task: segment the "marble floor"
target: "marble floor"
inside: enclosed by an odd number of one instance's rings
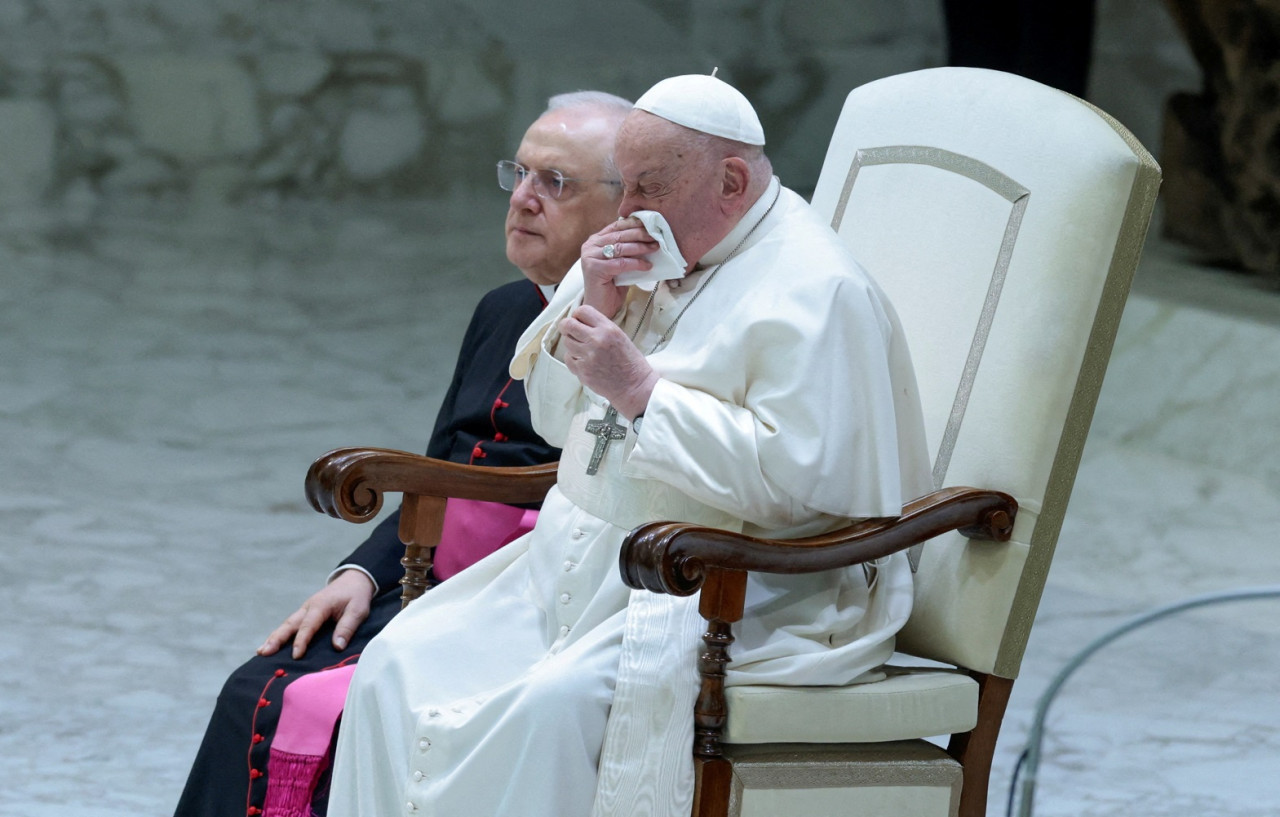
[[[11,629],[0,641],[0,815],[118,817],[170,813],[221,681],[364,533],[308,509],[300,485],[310,459],[326,449],[354,443],[421,450],[470,307],[484,290],[512,276],[500,253],[501,197],[389,205],[292,203],[241,210],[148,206],[0,214],[0,617]],[[1062,664],[1098,634],[1146,609],[1201,593],[1280,583],[1280,426],[1280,295],[1247,277],[1208,268],[1159,240],[1151,242],[1129,303],[1051,575],[998,752],[989,814],[1003,814],[1006,786],[1038,697]],[[1064,686],[1048,717],[1036,815],[1255,815],[1280,813],[1280,602],[1256,601],[1197,610],[1129,634],[1102,651]]]

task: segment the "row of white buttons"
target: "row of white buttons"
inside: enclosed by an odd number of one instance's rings
[[[429,738],[423,737],[419,740],[418,745],[420,752],[425,753],[431,749],[432,744]],[[415,770],[412,775],[413,782],[421,782],[427,775],[421,770]],[[406,804],[406,811],[410,813],[417,811],[418,807],[416,803],[409,800]],[[431,709],[428,714],[432,717],[438,716],[439,710]]]

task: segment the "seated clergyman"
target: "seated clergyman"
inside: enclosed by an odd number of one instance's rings
[[[758,118],[742,94],[709,75],[665,79],[640,98],[619,131],[613,158],[624,188],[617,219],[591,237],[547,308],[520,339],[510,372],[525,382],[535,429],[563,451],[557,480],[532,531],[416,601],[371,642],[354,676],[336,752],[330,813],[550,817],[688,813],[692,788],[692,714],[701,626],[696,600],[628,590],[618,572],[619,545],[632,527],[653,520],[676,520],[783,538],[830,531],[857,517],[892,516],[929,486],[919,402],[906,345],[893,309],[829,227],[773,176]],[[912,578],[905,554],[894,554],[875,566],[803,576],[751,577],[727,683],[846,684],[873,674],[888,657],[911,608]]]
[[[530,126],[513,159],[498,163],[498,183],[511,193],[506,220],[506,255],[525,277],[486,293],[472,316],[444,402],[438,413],[426,454],[440,459],[493,466],[521,466],[554,461],[560,453],[534,432],[522,383],[512,380],[507,366],[522,330],[537,317],[593,232],[616,216],[620,188],[611,160],[614,137],[632,103],[601,92],[578,92],[552,97],[547,111]],[[371,638],[400,610],[403,545],[397,536],[398,512],[380,524],[371,537],[338,565],[326,586],[308,598],[224,684],[176,812],[177,817],[241,817],[298,800],[299,813],[325,812],[323,773],[350,670]],[[442,581],[528,529],[533,511],[498,504],[449,502],[445,535],[435,553],[434,578]]]

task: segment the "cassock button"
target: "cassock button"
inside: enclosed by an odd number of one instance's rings
[[[440,710],[436,708],[430,708],[428,711],[428,716],[431,718],[437,718],[440,714]]]
[[[585,533],[582,529],[578,528],[572,532],[572,538],[576,540],[583,538]]]
[[[406,803],[406,812],[415,812],[418,807],[414,802],[410,801]]]
[[[569,604],[571,600],[571,594],[565,592],[560,597],[560,603],[565,604]]]
[[[431,747],[431,741],[426,738],[422,738],[419,742],[419,746],[420,750],[424,752],[428,751]]]
[[[564,572],[569,572],[573,570],[576,566],[574,562],[570,560],[566,560],[563,565]]]
[[[566,625],[562,625],[559,630],[560,637],[566,637],[570,631],[570,627]]]
[[[419,770],[415,770],[412,777],[415,782],[419,782],[423,780],[425,776],[423,772]]]
[[[495,432],[494,436],[494,440],[499,442],[504,441],[508,439],[506,435],[501,432]]]

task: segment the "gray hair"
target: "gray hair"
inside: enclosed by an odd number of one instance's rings
[[[616,117],[619,121],[633,110],[633,102],[622,97],[606,92],[590,90],[580,90],[553,95],[549,99],[544,114],[554,111],[575,108],[590,108],[598,110],[604,115]],[[614,164],[611,153],[604,158],[603,171],[606,178],[618,180],[620,176]],[[621,198],[621,187],[615,187],[615,197]]]
[[[589,90],[580,90],[554,95],[549,98],[546,109],[544,113],[560,109],[578,107],[598,107],[610,112],[614,112],[624,116],[633,109],[633,102],[619,96],[605,92]]]

